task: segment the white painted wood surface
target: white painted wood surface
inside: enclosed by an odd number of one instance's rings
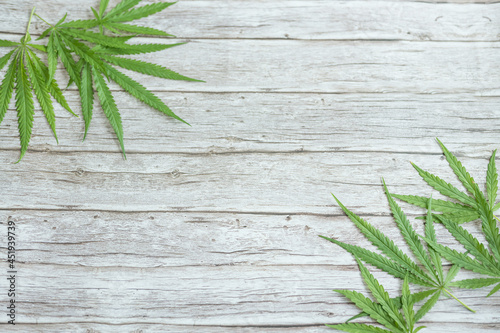
[[[206,83],[171,82],[135,75],[194,126],[189,127],[164,117],[127,96],[115,85],[113,90],[122,112],[128,160],[123,160],[113,134],[103,115],[97,109],[87,140],[81,143],[82,120],[72,118],[56,106],[60,145],[56,145],[41,113],[37,114],[29,152],[20,164],[13,164],[19,155],[15,112],[11,108],[0,127],[0,219],[17,221],[19,238],[18,326],[7,326],[2,318],[0,332],[329,332],[324,323],[338,323],[357,313],[357,308],[330,290],[337,288],[365,289],[353,260],[346,252],[317,237],[319,233],[357,244],[366,244],[329,196],[332,191],[348,206],[397,239],[379,181],[384,176],[393,192],[427,194],[431,193],[408,164],[409,160],[454,180],[433,138],[439,136],[462,160],[479,182],[484,182],[487,159],[493,149],[500,147],[500,4],[493,1],[449,1],[437,2],[389,1],[183,0],[160,15],[143,21],[177,35],[177,39],[143,38],[155,42],[187,41],[191,43],[146,58],[190,76],[205,79]],[[500,295],[485,299],[486,289],[475,292],[458,290],[456,294],[479,313],[470,313],[451,300],[442,300],[423,320],[428,332],[496,332],[500,324]],[[31,1],[1,1],[0,31],[5,39],[18,40],[32,5],[51,22],[68,12],[71,18],[91,18],[90,6],[98,6],[97,0],[73,2],[61,0]],[[375,272],[393,296],[399,292],[399,281]],[[70,88],[66,94],[72,106],[78,106],[78,93]],[[0,302],[6,302],[6,281],[0,281]],[[32,33],[39,34],[45,26],[36,20]],[[422,211],[404,206],[412,218]],[[479,235],[477,225],[470,226]]]

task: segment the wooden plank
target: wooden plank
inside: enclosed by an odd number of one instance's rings
[[[277,331],[298,328],[313,332],[320,328],[322,323],[339,323],[357,313],[355,306],[347,306],[348,301],[332,292],[332,288],[347,288],[366,291],[352,259],[347,259],[341,250],[319,239],[306,241],[319,228],[324,227],[325,219],[314,222],[312,217],[302,216],[281,219],[289,227],[285,229],[274,219],[259,215],[253,223],[251,218],[239,216],[240,222],[233,221],[235,216],[216,214],[193,215],[153,214],[132,214],[34,211],[30,212],[9,212],[17,223],[18,242],[18,303],[20,327],[24,329],[51,327],[98,327],[104,331],[113,331],[117,327],[158,328],[178,330],[199,328],[210,332],[216,328]],[[486,289],[473,293],[459,290],[454,293],[470,306],[481,312],[481,316],[471,314],[451,299],[442,299],[433,312],[427,315],[423,324],[436,325],[464,323],[474,331],[493,331],[498,320],[498,294],[485,301]],[[301,255],[290,253],[287,258],[267,253],[265,261],[257,252],[245,262],[240,259],[248,249],[271,249],[276,246],[292,248]],[[399,282],[375,270],[376,277],[382,281],[392,295],[398,294]],[[345,234],[342,238],[358,238],[343,231],[341,220],[328,227]],[[228,262],[209,249],[213,246],[235,261]],[[382,228],[386,227],[387,218],[376,218],[374,222]],[[195,248],[189,248],[197,237],[204,253]],[[458,278],[469,278],[474,276],[467,272],[461,272]],[[325,264],[324,253],[329,253],[329,262]],[[209,256],[216,262],[205,262]],[[106,251],[108,256],[101,256],[102,251]],[[217,237],[215,247],[212,237]],[[263,234],[266,238],[254,237]],[[132,251],[123,249],[127,245]]]
[[[178,114],[193,124],[192,128],[179,124],[130,99],[115,84],[112,88],[124,116],[128,161],[122,159],[113,135],[98,109],[87,142],[81,143],[82,122],[58,111],[60,146],[55,146],[44,120],[38,112],[30,153],[17,166],[18,146],[15,112],[11,109],[0,128],[0,208],[3,222],[10,215],[19,225],[19,326],[0,328],[14,332],[277,332],[325,332],[324,323],[340,323],[358,312],[346,299],[330,291],[334,288],[365,289],[352,258],[338,247],[316,236],[322,233],[360,246],[368,246],[328,194],[333,191],[349,208],[368,219],[402,245],[382,192],[379,176],[385,176],[391,191],[427,195],[431,192],[408,163],[409,159],[457,184],[432,137],[439,136],[461,159],[483,188],[486,163],[492,149],[498,148],[498,78],[499,2],[490,5],[407,1],[247,1],[182,1],[165,12],[164,18],[142,21],[178,35],[180,39],[145,38],[138,41],[164,43],[191,40],[190,44],[146,57],[189,76],[206,79],[207,83],[170,82],[132,74],[158,93]],[[457,296],[479,312],[473,315],[448,298],[440,301],[421,323],[441,332],[456,332],[458,328],[475,332],[498,331],[500,293],[486,300],[487,289],[456,292]],[[16,41],[23,30],[32,4],[25,0],[5,5],[0,30],[12,34],[2,37]],[[66,13],[90,19],[89,7],[98,1],[83,0],[78,6],[63,0],[48,0],[35,5],[51,21]],[[400,282],[373,270],[392,295],[399,295]],[[78,113],[78,97],[73,88],[66,93]],[[404,206],[412,219],[423,210]],[[475,235],[481,236],[478,223],[467,225]],[[35,20],[33,32],[38,35],[45,26]],[[6,279],[0,279],[0,289],[6,290]],[[460,278],[474,277],[465,271]],[[61,70],[58,79],[68,79]],[[442,243],[457,246],[447,239]]]
[[[159,96],[179,115],[191,123],[191,128],[147,107],[124,92],[114,92],[122,114],[125,137],[125,148],[128,153],[177,153],[199,154],[333,152],[386,152],[440,154],[440,149],[433,138],[438,137],[455,153],[461,156],[478,157],[483,158],[499,147],[498,134],[500,119],[496,111],[500,106],[500,98],[473,96],[466,94],[426,95],[404,94],[283,94],[241,93],[214,94],[208,93],[180,93],[158,92]],[[39,107],[35,115],[33,135],[29,152],[22,163],[29,163],[33,151],[54,152],[119,152],[119,147],[109,123],[98,106],[95,111],[93,120],[86,141],[82,143],[83,129],[83,120],[71,116],[56,104],[56,123],[60,144],[57,145]],[[9,109],[0,128],[1,150],[12,150],[2,156],[2,163],[17,162],[19,143],[16,113],[14,109]],[[70,105],[75,106],[75,112],[79,113],[79,97],[74,91],[67,94]]]
[[[337,94],[356,93],[402,93],[425,94],[465,93],[490,96],[500,96],[497,78],[500,74],[498,42],[480,42],[476,43],[460,42],[435,43],[431,42],[357,41],[258,40],[194,40],[188,44],[152,54],[145,54],[139,59],[163,65],[190,77],[207,80],[206,83],[175,81],[152,78],[142,74],[131,73],[132,77],[144,83],[147,87],[156,91],[211,92],[256,92],[333,93]],[[183,41],[146,38],[139,38],[136,43],[160,42],[165,43]],[[18,36],[8,35],[4,39],[16,40]]]
[[[392,191],[397,193],[429,195],[433,192],[420,178],[410,165],[409,160],[441,176],[453,183],[458,183],[444,158],[419,154],[373,153],[290,153],[262,154],[258,153],[236,154],[129,154],[125,163],[120,153],[68,153],[62,155],[51,153],[32,153],[21,163],[14,167],[10,164],[0,164],[2,193],[10,193],[0,203],[0,209],[58,209],[127,211],[192,212],[234,212],[291,214],[295,213],[324,214],[340,213],[339,208],[334,208],[330,193],[336,193],[342,201],[360,214],[378,214],[388,212],[381,186],[380,177],[384,176]],[[480,159],[463,157],[462,161],[481,185],[484,181],[488,155]],[[14,161],[18,153],[14,151],[2,151],[0,155],[0,160]]]
[[[364,292],[364,286],[357,269],[340,270],[335,266],[243,266],[197,267],[113,268],[101,267],[97,268],[35,265],[19,265],[18,272],[19,277],[18,290],[19,321],[23,323],[72,323],[76,322],[121,325],[126,324],[149,324],[219,326],[285,326],[319,325],[330,322],[341,322],[358,313],[358,309],[342,296],[334,293],[332,288],[348,288]],[[478,328],[498,321],[499,295],[494,296],[485,302],[486,290],[478,296],[471,296],[470,291],[456,290],[455,295],[479,312],[480,316],[471,313],[454,300],[443,298],[424,319],[437,325],[441,323],[461,323],[476,324]],[[399,293],[399,280],[383,278],[383,274],[375,274],[386,286],[389,293],[395,296]]]
[[[187,332],[191,333],[193,330],[197,330],[209,333],[231,333],[235,332],[240,333],[256,332],[273,333],[292,332],[305,333],[309,333],[330,332],[324,325],[304,326],[289,326],[283,325],[274,327],[264,326],[255,327],[249,326],[243,327],[227,326],[204,326],[198,325],[194,326],[190,325],[183,326],[175,325],[149,324],[125,324],[119,325],[88,323],[66,323],[64,324],[38,324],[34,325],[24,324],[18,324],[13,327],[8,327],[9,332],[37,332],[66,333],[69,329],[73,332],[98,333],[113,333],[118,330],[131,333],[149,333],[178,332],[182,333]],[[489,332],[496,332],[497,324],[493,323],[478,324],[460,323],[460,328],[466,331],[473,331],[478,333]],[[428,327],[429,332],[432,327],[442,333],[456,333],[456,323],[440,323],[437,325],[424,321],[421,323]]]
[[[207,0],[199,1],[188,1],[184,0],[160,14],[138,21],[139,23],[167,31],[181,38],[240,39],[314,39],[359,40],[436,40],[499,41],[500,4],[489,1],[483,1],[479,4],[474,4],[469,1],[448,1],[439,5],[434,1],[425,2],[403,1],[290,1],[283,0],[265,1],[250,1],[242,0],[220,1]],[[89,7],[99,5],[97,0],[81,0],[77,6],[63,0],[50,0],[36,3],[37,13],[53,24],[68,12],[68,19],[92,19],[93,15]],[[11,33],[24,33],[33,2],[25,0],[4,4],[3,8],[5,12],[4,19],[0,25],[0,31]],[[35,19],[32,30],[33,35],[39,34],[48,26],[40,20]],[[117,1],[110,1],[110,8],[115,5]]]
[[[89,211],[24,211],[7,211],[0,213],[16,223],[18,238],[18,260],[27,265],[42,263],[49,266],[70,266],[96,268],[103,267],[132,268],[176,267],[265,266],[285,266],[334,265],[342,270],[350,269],[356,264],[352,256],[338,246],[318,237],[322,235],[347,243],[375,250],[374,246],[364,238],[346,215],[321,216],[294,214],[283,215],[217,213],[159,213],[155,212],[139,213],[124,213]],[[403,250],[410,253],[393,218],[388,216],[366,216],[366,220],[386,234]],[[464,251],[440,225],[435,226],[442,239],[441,244]],[[463,226],[481,241],[485,243],[479,221]],[[423,222],[409,215],[416,232],[423,234]]]

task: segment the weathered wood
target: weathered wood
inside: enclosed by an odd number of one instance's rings
[[[364,287],[357,268],[342,270],[335,266],[312,265],[272,266],[249,265],[245,266],[129,268],[117,267],[101,267],[95,268],[39,264],[25,265],[19,264],[19,306],[23,311],[19,313],[20,323],[82,323],[129,324],[152,323],[169,325],[232,326],[285,326],[318,325],[330,322],[340,322],[358,313],[358,309],[342,296],[333,292],[333,288],[353,289],[363,291]],[[435,311],[429,312],[425,319],[438,327],[440,322],[469,323],[481,328],[485,324],[499,323],[499,295],[485,300],[486,291],[480,292],[481,296],[470,297],[470,291],[457,290],[454,294],[482,315],[472,314],[454,300],[443,298],[436,306]],[[399,293],[400,281],[383,278],[383,274],[375,273],[385,284],[389,293],[395,296]]]
[[[330,193],[335,193],[347,205],[357,210],[359,214],[376,214],[387,213],[386,203],[379,178],[384,177],[391,190],[395,193],[429,195],[434,192],[410,165],[410,161],[441,176],[454,184],[458,182],[445,160],[439,157],[419,154],[377,153],[285,153],[265,154],[257,153],[235,154],[129,154],[126,163],[119,152],[111,153],[71,153],[33,152],[19,165],[0,164],[0,173],[3,177],[2,192],[8,194],[0,203],[1,209],[59,209],[129,211],[190,212],[234,212],[291,214],[296,213],[323,214],[340,213],[340,209],[334,207]],[[488,154],[484,159],[462,157],[462,161],[481,184],[484,180]],[[16,161],[18,151],[1,151],[0,160]]]
[[[402,1],[333,1],[329,0],[313,1],[247,1],[241,0],[221,1],[205,0],[188,1],[184,0],[162,13],[138,21],[139,23],[167,31],[181,38],[199,38],[222,39],[226,38],[249,39],[304,39],[373,40],[434,40],[499,41],[500,4],[489,1],[493,4],[473,4],[469,0],[447,2],[436,6],[435,1],[424,2]],[[83,0],[78,2],[78,6],[63,0],[47,0],[36,3],[37,13],[53,24],[68,12],[68,19],[89,19],[94,18],[90,8],[98,6],[98,0]],[[3,5],[4,19],[0,25],[0,32],[20,33],[25,30],[29,13],[33,3],[27,0],[21,0]],[[40,34],[48,26],[39,19],[35,19],[31,30],[34,35]],[[120,1],[110,1],[110,8],[115,4]]]
[[[123,92],[114,92],[122,115],[125,135],[125,146],[127,153],[182,153],[197,154],[329,152],[333,153],[386,152],[440,154],[441,150],[433,138],[438,136],[456,155],[485,158],[495,149],[499,148],[498,133],[500,118],[496,112],[500,99],[496,97],[483,97],[466,94],[428,95],[400,94],[289,94],[239,93],[216,94],[206,93],[183,93],[157,92],[159,96],[180,116],[188,121],[192,127],[180,123],[146,106]],[[118,153],[119,147],[109,123],[98,105],[95,111],[86,141],[82,143],[83,131],[83,120],[70,115],[56,104],[56,124],[60,144],[56,145],[55,140],[40,109],[35,114],[33,135],[28,154],[22,164],[30,164],[32,151],[61,152],[83,152],[97,151]],[[12,154],[4,155],[0,161],[6,163],[17,161],[19,142],[16,113],[14,109],[9,109],[0,127],[1,150],[13,150]],[[74,92],[67,92],[68,100],[75,108],[75,112],[79,113],[79,96]],[[408,167],[405,160],[399,167]],[[467,146],[464,142],[474,143]]]
[[[80,143],[83,121],[72,117],[56,106],[60,146],[56,146],[41,113],[37,112],[30,151],[19,165],[12,164],[18,157],[17,123],[13,103],[0,128],[0,222],[15,219],[18,229],[18,326],[0,325],[1,332],[305,332],[328,332],[323,323],[340,323],[359,311],[331,289],[344,288],[366,291],[352,257],[336,246],[316,236],[321,233],[350,243],[372,248],[335,204],[329,193],[334,192],[348,207],[384,231],[406,250],[389,212],[379,178],[384,176],[392,192],[428,195],[432,192],[409,164],[409,160],[458,184],[433,138],[439,136],[460,158],[483,188],[487,159],[499,143],[499,39],[500,3],[472,4],[467,1],[303,1],[183,0],[163,13],[141,22],[177,35],[179,39],[143,38],[137,41],[165,43],[191,41],[188,45],[141,57],[195,78],[206,79],[206,84],[168,81],[131,73],[133,77],[152,89],[193,127],[184,126],[135,101],[115,85],[111,85],[123,116],[128,161],[124,161],[102,111],[97,107],[87,141]],[[422,322],[432,332],[493,332],[498,331],[500,294],[485,299],[489,287],[476,291],[457,290],[456,295],[479,313],[473,315],[451,299],[442,299]],[[25,27],[32,2],[24,0],[4,2],[0,29],[5,39],[18,40]],[[91,18],[90,6],[98,6],[98,0],[79,1],[47,0],[36,4],[38,13],[53,22],[68,12],[71,18]],[[374,273],[394,296],[398,295],[401,282],[373,269]],[[78,93],[72,87],[65,93],[77,113],[79,109]],[[420,232],[423,223],[412,219],[423,210],[403,205]],[[0,279],[0,304],[5,304],[6,278]],[[38,35],[46,26],[35,18],[32,33]],[[480,239],[479,223],[466,225]],[[469,272],[460,272],[460,279],[476,276]],[[56,78],[68,80],[61,67]],[[443,244],[458,246],[449,238],[443,238]]]
[[[228,266],[317,265],[354,266],[355,262],[350,254],[333,244],[317,236],[324,235],[347,243],[375,249],[361,234],[346,216],[285,215],[217,213],[123,213],[92,211],[83,212],[73,211],[23,211],[1,212],[2,216],[8,215],[16,222],[19,234],[20,260],[25,264],[37,264],[94,267],[121,267],[140,268],[196,266]],[[365,219],[394,240],[396,245],[410,254],[392,217],[369,216]],[[440,226],[436,225],[439,235],[443,236],[442,243],[462,251],[462,247],[456,244]],[[483,241],[479,223],[471,223],[464,226]],[[423,223],[409,216],[416,231],[423,234]]]
[[[142,324],[129,324],[115,325],[96,323],[77,323],[55,324],[38,324],[34,325],[24,324],[19,324],[13,327],[8,327],[9,332],[38,332],[65,333],[69,330],[73,332],[96,333],[111,333],[121,331],[131,333],[149,333],[178,332],[182,333],[186,332],[201,331],[209,333],[231,333],[235,332],[240,333],[254,332],[275,333],[290,332],[307,333],[330,332],[323,324],[319,325],[290,326],[284,325],[274,326],[253,326],[247,325],[243,327],[233,326],[202,326],[186,325],[182,326],[178,325]],[[460,323],[460,329],[479,333],[488,332],[495,332],[497,329],[497,323],[492,323],[478,324]],[[431,327],[432,323],[422,321],[422,325],[427,325],[427,332],[451,333],[455,333],[457,324],[451,323],[442,323]]]
[[[440,94],[465,93],[481,96],[500,96],[497,78],[500,74],[500,58],[498,51],[499,42],[456,42],[436,43],[432,42],[356,41],[259,40],[193,40],[188,44],[168,49],[156,54],[145,54],[139,59],[160,64],[190,77],[207,81],[205,83],[165,80],[125,71],[151,89],[158,91],[207,92],[327,93],[334,94],[361,93],[365,94],[384,93]],[[137,38],[137,43],[159,42],[168,43],[183,41],[148,38]],[[8,35],[8,40],[15,40],[12,35]],[[64,71],[58,71],[58,75],[64,75]],[[113,83],[114,90],[119,87]]]

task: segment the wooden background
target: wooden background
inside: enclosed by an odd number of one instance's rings
[[[18,325],[6,326],[6,279],[0,277],[0,331],[7,332],[329,332],[324,323],[339,323],[358,312],[355,306],[331,290],[335,288],[365,289],[353,258],[338,247],[317,237],[321,233],[353,244],[366,244],[329,195],[333,191],[347,206],[401,242],[384,197],[380,179],[384,176],[392,192],[428,195],[432,193],[409,164],[409,160],[456,183],[434,139],[437,135],[465,164],[482,185],[490,151],[500,147],[500,4],[495,1],[389,1],[185,0],[142,22],[167,31],[190,44],[143,57],[192,77],[204,79],[206,83],[173,82],[134,74],[145,85],[155,91],[177,114],[193,124],[192,128],[165,117],[112,86],[122,114],[128,160],[123,159],[112,130],[98,108],[86,140],[82,144],[83,120],[70,117],[57,105],[57,125],[60,144],[56,145],[41,112],[37,112],[29,152],[18,165],[19,141],[13,103],[0,128],[0,186],[1,234],[7,234],[5,224],[9,217],[18,224]],[[456,290],[456,295],[479,313],[473,315],[452,300],[442,299],[423,320],[428,332],[491,332],[500,330],[500,293],[486,300],[486,288],[475,292]],[[19,40],[33,5],[41,16],[54,23],[68,11],[70,19],[91,18],[90,6],[98,7],[98,0],[1,0],[1,38]],[[399,294],[400,282],[376,271],[393,296]],[[75,111],[79,111],[78,93],[72,88],[65,93]],[[47,26],[36,19],[31,33],[36,36]],[[173,42],[169,39],[143,38],[143,42]],[[412,218],[422,211],[403,206]],[[67,80],[62,69],[58,79]],[[5,252],[5,235],[0,246]]]

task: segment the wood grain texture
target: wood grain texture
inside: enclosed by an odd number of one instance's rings
[[[457,154],[461,156],[488,158],[492,150],[496,149],[500,118],[496,111],[500,98],[465,94],[336,94],[216,93],[198,93],[158,92],[157,94],[182,117],[193,125],[190,127],[168,118],[118,90],[115,95],[122,114],[125,137],[125,146],[128,153],[187,154],[298,153],[316,152],[321,153],[388,152],[438,154],[442,153],[433,138],[438,136]],[[96,109],[86,141],[82,143],[84,126],[81,120],[70,115],[58,105],[55,105],[57,126],[60,142],[57,146],[41,111],[35,113],[33,136],[29,147],[29,152],[117,152],[118,144],[105,116],[100,109]],[[1,161],[5,163],[17,161],[18,139],[16,112],[10,108],[0,126],[0,139],[4,150],[12,150],[11,155],[3,155]],[[68,99],[78,113],[80,99],[74,92],[68,92]],[[35,155],[27,154],[26,161],[33,160]],[[473,144],[463,145],[464,140]],[[403,166],[409,166],[403,160]]]
[[[185,75],[207,81],[203,83],[172,81],[149,77],[128,71],[133,78],[137,78],[153,91],[208,92],[325,93],[336,94],[361,93],[398,93],[431,94],[464,93],[481,96],[500,96],[500,89],[497,78],[500,74],[499,42],[480,42],[471,44],[466,42],[451,42],[437,43],[431,42],[357,41],[255,40],[192,40],[189,44],[161,51],[161,62],[156,54],[144,54],[140,59],[160,64]],[[137,43],[153,42],[172,43],[186,41],[177,39],[171,40],[138,38]],[[17,40],[13,35],[7,35],[6,39]]]
[[[310,153],[186,154],[130,154],[126,163],[119,153],[72,153],[56,154],[48,153],[32,153],[32,161],[14,166],[1,164],[1,172],[4,177],[3,191],[10,194],[1,202],[0,208],[31,209],[63,209],[116,211],[213,212],[276,213],[282,214],[303,213],[326,215],[340,212],[340,208],[333,208],[332,191],[348,205],[357,208],[359,214],[376,214],[387,213],[386,205],[381,186],[380,177],[384,177],[393,192],[405,194],[411,193],[429,196],[432,192],[409,163],[409,159],[424,169],[430,170],[453,183],[457,183],[445,160],[433,155],[384,153]],[[462,158],[470,173],[484,180],[487,160]],[[13,161],[17,151],[0,152]],[[28,177],[30,182],[23,181]]]
[[[413,41],[428,40],[499,41],[500,4],[493,1],[479,1],[478,5],[470,1],[444,1],[440,5],[433,1],[337,1],[323,0],[303,1],[275,0],[271,1],[225,0],[200,0],[188,1],[184,0],[157,16],[141,19],[145,25],[165,30],[181,38],[235,39],[290,39],[371,40],[409,40]],[[7,3],[5,7],[5,20],[0,28],[2,32],[17,33],[25,30],[25,21],[28,14],[26,7],[35,6],[42,17],[56,20],[68,12],[68,20],[94,18],[89,6],[96,6],[97,2],[93,0],[81,0],[76,8],[68,9],[66,0],[48,0],[31,2],[23,1]],[[41,20],[35,20],[32,31],[34,35],[41,33],[47,27]],[[110,7],[120,1],[110,1]]]
[[[18,325],[10,326],[0,319],[0,332],[133,332],[291,332],[308,333],[329,332],[324,323],[339,323],[356,314],[358,309],[331,289],[344,288],[366,291],[352,256],[317,235],[322,234],[357,245],[370,247],[329,196],[333,191],[343,203],[402,244],[382,190],[380,177],[384,177],[392,192],[428,195],[432,193],[411,167],[409,160],[457,184],[434,139],[437,135],[462,161],[483,188],[488,157],[500,144],[500,61],[499,52],[500,20],[499,1],[412,1],[184,0],[159,15],[141,22],[174,34],[179,38],[139,38],[138,42],[169,43],[188,40],[189,44],[140,58],[163,65],[188,76],[204,79],[207,83],[189,83],[163,80],[127,72],[152,90],[193,127],[171,120],[126,95],[118,86],[110,84],[123,117],[127,161],[122,158],[113,133],[101,110],[97,107],[87,140],[82,143],[83,124],[56,105],[59,146],[38,109],[29,152],[20,164],[13,164],[19,156],[16,117],[13,103],[0,127],[0,232],[5,235],[5,223],[9,218],[18,224]],[[485,299],[487,289],[476,291],[456,290],[456,295],[479,313],[472,314],[450,299],[444,299],[422,320],[428,332],[496,332],[500,324],[499,295]],[[62,0],[30,1],[2,1],[0,29],[5,39],[18,40],[32,6],[52,23],[68,12],[71,18],[91,18],[90,6],[98,6],[97,0],[83,0],[78,3]],[[374,269],[374,273],[394,296],[399,293],[400,282]],[[80,113],[78,94],[73,87],[65,93],[76,113]],[[423,211],[403,204],[418,231],[423,225],[415,218]],[[5,303],[6,278],[0,280],[0,305]],[[36,36],[46,27],[39,21],[34,21],[32,33]],[[458,247],[440,228],[446,246]],[[466,226],[481,239],[478,223]],[[64,82],[68,77],[60,67],[56,77]],[[469,272],[460,272],[461,279],[475,276]]]

